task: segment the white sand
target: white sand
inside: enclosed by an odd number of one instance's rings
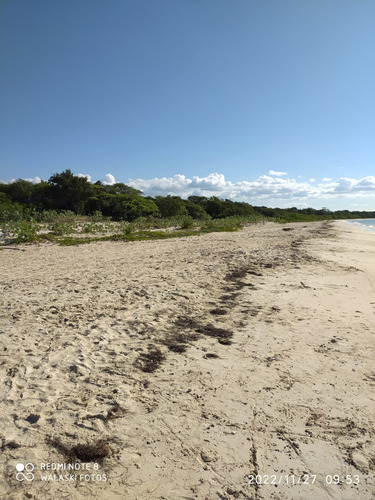
[[[1,462],[0,498],[8,500],[35,499],[118,499],[137,500],[218,499],[369,500],[375,498],[374,396],[375,370],[374,366],[375,236],[341,222],[254,226],[237,233],[219,233],[167,241],[124,243],[102,242],[70,248],[47,244],[0,250],[2,288],[0,338],[1,408],[0,414]],[[71,463],[62,452],[79,444],[95,444],[104,439],[109,454],[94,472],[103,480],[41,481],[41,463]],[[166,358],[154,372],[144,372],[145,355],[157,347]],[[33,463],[34,481],[16,481],[17,463]],[[262,480],[278,481],[279,485],[248,485],[248,476],[258,474]],[[333,474],[361,482],[357,485],[328,484]],[[184,339],[188,349],[181,353],[169,351],[165,340],[177,348]],[[233,335],[230,346],[221,344],[212,334]],[[302,475],[307,484],[293,485]],[[209,325],[226,330],[208,330]]]

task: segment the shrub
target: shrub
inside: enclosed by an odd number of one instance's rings
[[[64,222],[67,223],[72,223],[76,221],[77,217],[78,217],[76,213],[70,210],[65,210],[61,211],[58,217],[59,220]]]
[[[91,234],[97,233],[100,229],[100,227],[96,224],[90,223],[86,223],[82,228],[82,232],[87,233],[93,233]]]
[[[243,222],[237,217],[229,217],[225,218],[219,219],[214,219],[207,221],[201,226],[201,230],[204,232],[227,231],[236,231],[243,227]]]
[[[185,216],[180,219],[180,225],[181,229],[189,229],[193,227],[194,227],[194,219],[190,216]]]
[[[60,222],[56,222],[50,226],[50,230],[51,229],[53,234],[58,236],[68,234],[74,233],[74,229],[72,224]]]
[[[129,223],[123,222],[121,225],[122,233],[127,236],[130,235],[133,231],[134,233],[135,227],[133,223]]]
[[[149,219],[145,217],[140,217],[133,221],[134,227],[135,227],[140,230],[150,229],[152,226],[151,219]]]
[[[3,225],[4,232],[9,236],[13,236],[13,241],[16,243],[22,243],[33,242],[38,240],[38,231],[40,231],[41,227],[33,222],[22,221],[17,222],[13,222]]]
[[[105,220],[107,218],[105,218],[100,210],[96,210],[92,215],[92,221],[95,222],[101,222]]]
[[[51,223],[55,222],[58,218],[60,213],[55,210],[43,210],[43,211],[35,213],[35,218],[40,222],[44,222]]]

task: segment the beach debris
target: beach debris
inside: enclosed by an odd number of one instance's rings
[[[35,424],[40,419],[40,415],[35,414],[31,414],[25,419],[28,423],[33,424]]]
[[[276,360],[276,358],[271,356],[269,357],[267,357],[266,360],[267,362],[271,362]]]
[[[300,283],[302,286],[302,287],[306,289],[310,289],[311,287],[305,284],[301,281]]]
[[[207,463],[212,462],[213,459],[208,455],[205,452],[201,451],[201,457],[203,461]]]
[[[220,357],[217,354],[213,353],[208,353],[203,356],[204,359],[215,359]]]

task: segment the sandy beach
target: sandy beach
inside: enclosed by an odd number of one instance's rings
[[[375,235],[341,222],[253,225],[235,233],[213,233],[201,236],[152,242],[100,242],[71,248],[50,244],[13,246],[0,250],[1,279],[0,368],[1,378],[0,429],[0,498],[6,500],[42,499],[159,500],[252,500],[370,500],[375,497],[374,386]],[[61,469],[71,464],[77,469]]]

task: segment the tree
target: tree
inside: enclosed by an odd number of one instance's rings
[[[132,221],[140,217],[154,216],[159,214],[159,210],[158,207],[154,201],[149,199],[143,198],[142,196],[136,195],[128,196],[130,195],[121,195],[121,218],[130,221]]]
[[[34,185],[34,188],[32,196],[31,203],[38,209],[46,209],[54,207],[54,201],[52,197],[51,188],[50,184],[44,180],[39,183]]]
[[[168,195],[164,197],[160,196],[155,197],[155,202],[159,209],[161,213],[162,217],[166,217],[181,216],[189,214],[188,213],[185,202],[179,197],[175,196]]]
[[[225,205],[224,201],[216,197],[211,197],[206,204],[205,211],[213,218],[221,218],[225,217]]]
[[[19,179],[14,182],[8,185],[8,189],[7,192],[12,201],[17,202],[23,204],[30,204],[31,200],[34,189],[34,185],[32,182],[21,179]]]
[[[75,176],[69,168],[60,174],[57,173],[50,177],[49,181],[51,194],[53,196],[55,207],[53,208],[71,210],[79,214],[84,213],[86,202],[90,196],[91,186],[86,177]]]
[[[135,195],[142,194],[142,191],[136,189],[125,184],[121,183],[115,183],[117,184],[109,185],[105,186],[106,191],[107,191],[113,194],[131,194]]]
[[[186,203],[186,207],[190,216],[195,219],[209,219],[208,215],[202,206],[187,200],[185,203]]]

